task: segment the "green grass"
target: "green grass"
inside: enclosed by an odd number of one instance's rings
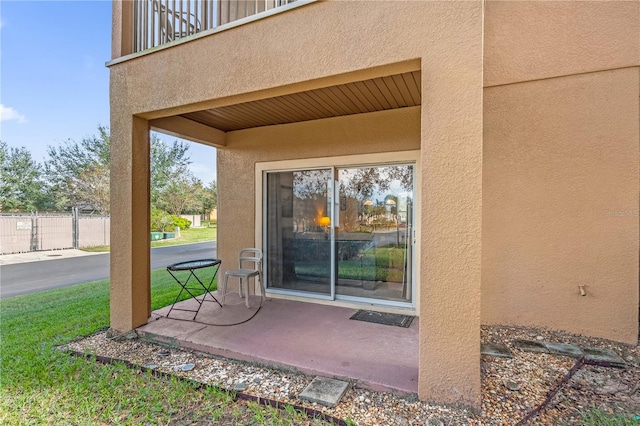
[[[174,379],[165,380],[129,369],[122,365],[101,365],[83,358],[74,357],[54,348],[77,338],[92,334],[109,325],[109,280],[103,280],[50,291],[0,300],[0,424],[13,425],[70,424],[81,425],[107,424],[111,425],[168,424],[177,420],[218,421],[222,424],[246,424],[244,420],[232,421],[235,416],[250,418],[257,414],[244,403],[233,402],[227,393],[214,389],[196,390],[193,385]],[[152,308],[156,309],[172,302],[177,294],[177,286],[165,269],[152,271]],[[286,412],[265,410],[263,424],[290,424]]]
[[[619,415],[611,414],[594,407],[586,411],[581,413],[582,418],[580,424],[586,426],[636,426],[640,424],[640,420],[635,420]]]
[[[103,366],[59,352],[55,347],[78,337],[90,335],[109,324],[109,280],[94,282],[36,294],[15,297],[0,301],[0,327],[2,339],[0,343],[0,359],[2,385],[0,403],[0,424],[44,424],[48,423],[87,424],[88,419],[110,423],[132,423],[148,421],[148,416],[162,416],[169,404],[177,407],[201,398],[199,392],[190,392],[187,385],[174,380],[166,384],[150,377],[142,376],[121,366]],[[176,285],[163,269],[152,273],[152,293],[153,307],[157,308],[172,302],[176,294]],[[137,394],[140,398],[129,398]]]
[[[216,240],[217,236],[217,226],[210,227],[192,228],[181,230],[181,237],[169,240],[152,241],[150,246],[154,247],[171,245],[186,244]]]
[[[174,245],[188,244],[200,242],[213,241],[217,239],[217,226],[213,222],[211,226],[181,230],[181,237],[169,240],[151,241],[151,247],[167,246]],[[82,251],[93,252],[110,252],[110,246],[98,246],[96,247],[83,248]]]

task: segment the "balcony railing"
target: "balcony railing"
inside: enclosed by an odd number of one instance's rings
[[[284,6],[297,0],[135,0],[133,15],[134,34],[133,41],[134,53],[148,49],[238,20]]]

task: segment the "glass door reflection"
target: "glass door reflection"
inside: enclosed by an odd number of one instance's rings
[[[292,293],[301,292],[331,299],[360,300],[394,305],[412,303],[412,278],[413,202],[414,196],[413,165],[384,165],[380,166],[331,168],[309,170],[268,172],[266,176],[265,271],[268,288]]]
[[[339,226],[336,236],[336,262],[337,266],[336,295],[349,297],[404,302],[411,302],[412,241],[413,165],[408,165],[360,167],[338,169],[339,191],[339,211],[337,215]]]
[[[266,204],[266,237],[267,245],[266,268],[267,282],[269,288],[306,292],[332,296],[332,284],[331,213],[328,204],[331,198],[329,194],[333,177],[333,169],[312,170],[276,172],[267,173]]]

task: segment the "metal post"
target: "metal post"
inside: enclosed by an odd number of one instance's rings
[[[30,246],[30,251],[37,251],[37,212],[32,212],[31,215],[31,225]]]
[[[73,248],[78,250],[79,246],[79,234],[78,212],[78,208],[79,207],[76,206],[72,207],[72,232]]]

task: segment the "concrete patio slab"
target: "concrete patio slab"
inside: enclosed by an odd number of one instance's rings
[[[302,400],[313,402],[329,407],[333,407],[338,404],[338,403],[348,388],[349,383],[347,382],[319,376],[314,378],[310,384],[303,390],[299,397]]]
[[[154,313],[154,319],[137,330],[143,338],[158,341],[170,337],[172,344],[225,357],[300,371],[306,374],[349,379],[358,385],[372,390],[393,391],[403,394],[417,392],[418,372],[418,349],[419,321],[414,321],[409,328],[393,327],[348,319],[357,309],[278,299],[266,299],[258,310],[247,309],[237,294],[229,293],[223,310],[227,310],[228,319],[235,316],[239,324],[222,326],[209,323],[219,318],[220,307],[213,303],[205,303],[194,322],[160,317],[161,310]],[[260,297],[250,299],[252,306],[260,307]]]
[[[154,333],[170,339],[180,338],[188,335],[205,327],[205,325],[196,323],[191,321],[182,321],[175,319],[166,319],[173,322],[169,329],[164,321],[159,322],[161,317],[152,316],[149,322],[144,327],[144,333]]]

